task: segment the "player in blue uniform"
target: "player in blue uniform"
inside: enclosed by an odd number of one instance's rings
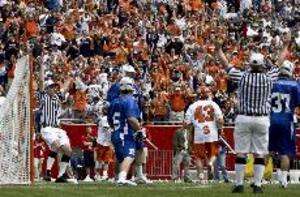
[[[296,147],[296,138],[294,116],[295,110],[297,106],[300,106],[300,86],[296,81],[292,79],[293,68],[293,64],[287,60],[285,60],[280,70],[279,80],[274,83],[272,91],[271,119],[271,123],[269,137],[269,151],[279,155],[281,172],[281,175],[279,179],[283,188],[287,188],[287,176],[290,165],[290,157],[295,155]]]
[[[117,184],[123,185],[126,184],[132,185],[136,185],[135,183],[128,180],[126,180],[127,174],[133,161],[135,157],[136,145],[135,139],[136,133],[142,133],[143,131],[139,121],[140,111],[136,101],[132,94],[134,90],[133,85],[133,80],[127,77],[125,77],[120,80],[120,96],[112,101],[109,108],[108,119],[110,126],[114,128],[111,139],[114,146],[117,159],[120,164],[120,171],[118,175],[118,179]]]
[[[138,183],[142,184],[147,183],[151,183],[151,181],[147,179],[143,172],[143,166],[146,162],[147,148],[144,144],[143,139],[139,139],[141,140],[136,140],[136,149],[135,168],[134,167],[136,174],[135,181]],[[118,98],[120,94],[120,83],[121,82],[117,81],[111,87],[108,92],[107,97],[107,101],[111,103],[114,99]],[[128,77],[133,80],[133,77],[134,79],[136,73],[133,67],[129,65],[123,65],[122,70],[124,76],[125,74],[125,77]],[[136,84],[133,84],[133,95],[136,100],[138,104],[139,108],[141,108],[142,98],[143,98],[142,93]]]

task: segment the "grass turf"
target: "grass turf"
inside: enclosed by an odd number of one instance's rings
[[[123,186],[115,186],[110,183],[84,184],[80,183],[76,185],[72,184],[56,184],[52,183],[48,184],[44,183],[40,183],[30,186],[0,186],[0,197],[110,197],[114,196],[119,197],[159,197],[183,197],[181,196],[196,197],[202,196],[207,197],[218,197],[241,196],[255,196],[290,197],[295,197],[300,196],[300,185],[291,185],[286,189],[279,188],[279,185],[268,185],[264,186],[264,193],[260,194],[254,195],[249,185],[245,185],[245,193],[241,194],[233,194],[230,192],[233,184],[212,184],[208,185],[190,184],[158,183],[150,185],[141,185],[137,187]]]

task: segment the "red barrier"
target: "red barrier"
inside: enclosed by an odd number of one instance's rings
[[[158,152],[152,151],[149,152],[148,163],[146,170],[149,177],[152,178],[170,178],[171,173],[172,157],[172,139],[174,134],[177,129],[181,127],[181,125],[147,125],[146,128],[149,133],[151,137],[151,141],[157,146],[159,150]],[[233,127],[224,128],[225,137],[228,143],[234,148],[233,133]],[[234,170],[234,164],[235,156],[232,154],[227,154],[227,166],[228,170]]]
[[[151,140],[156,147],[160,150],[156,152],[154,151],[151,152],[151,148],[149,145],[150,152],[148,161],[147,172],[150,177],[168,177],[169,179],[170,174],[172,159],[172,139],[174,134],[177,129],[181,127],[180,125],[147,125],[146,127],[149,133]],[[62,127],[67,133],[70,139],[71,144],[72,148],[80,148],[82,144],[81,137],[86,134],[86,127],[91,126],[96,135],[96,125],[92,124],[91,125],[73,124],[63,124]],[[225,137],[228,143],[234,148],[233,131],[233,127],[224,128]],[[228,154],[227,159],[227,167],[230,171],[234,169],[234,158],[235,158],[233,154]],[[297,156],[300,157],[300,139],[298,136],[297,141]],[[300,136],[300,128],[296,131]]]
[[[85,135],[86,135],[86,128],[88,127],[92,127],[93,131],[93,135],[96,136],[97,136],[97,128],[95,124],[70,124],[62,123],[62,129],[64,129],[67,133],[68,137],[69,137],[72,148],[81,148],[82,144],[81,137]]]

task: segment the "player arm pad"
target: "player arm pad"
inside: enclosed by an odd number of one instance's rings
[[[137,118],[133,117],[129,117],[128,120],[128,124],[130,124],[131,128],[132,126],[134,130],[137,131],[142,129],[142,128]]]

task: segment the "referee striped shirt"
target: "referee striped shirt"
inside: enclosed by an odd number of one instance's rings
[[[249,71],[244,72],[236,69],[229,71],[229,75],[231,80],[239,84],[238,91],[238,107],[237,105],[238,114],[251,115],[256,116],[269,115],[270,111],[271,103],[270,105],[271,97],[271,92],[273,81],[277,80],[279,72],[279,68],[275,67],[265,73],[257,73]]]
[[[42,92],[41,94],[40,92],[39,98],[41,114],[41,123],[42,127],[46,127],[50,126],[51,127],[57,127],[58,125],[58,118],[59,114],[61,111],[61,102],[58,95],[56,94],[52,96],[44,92]]]

